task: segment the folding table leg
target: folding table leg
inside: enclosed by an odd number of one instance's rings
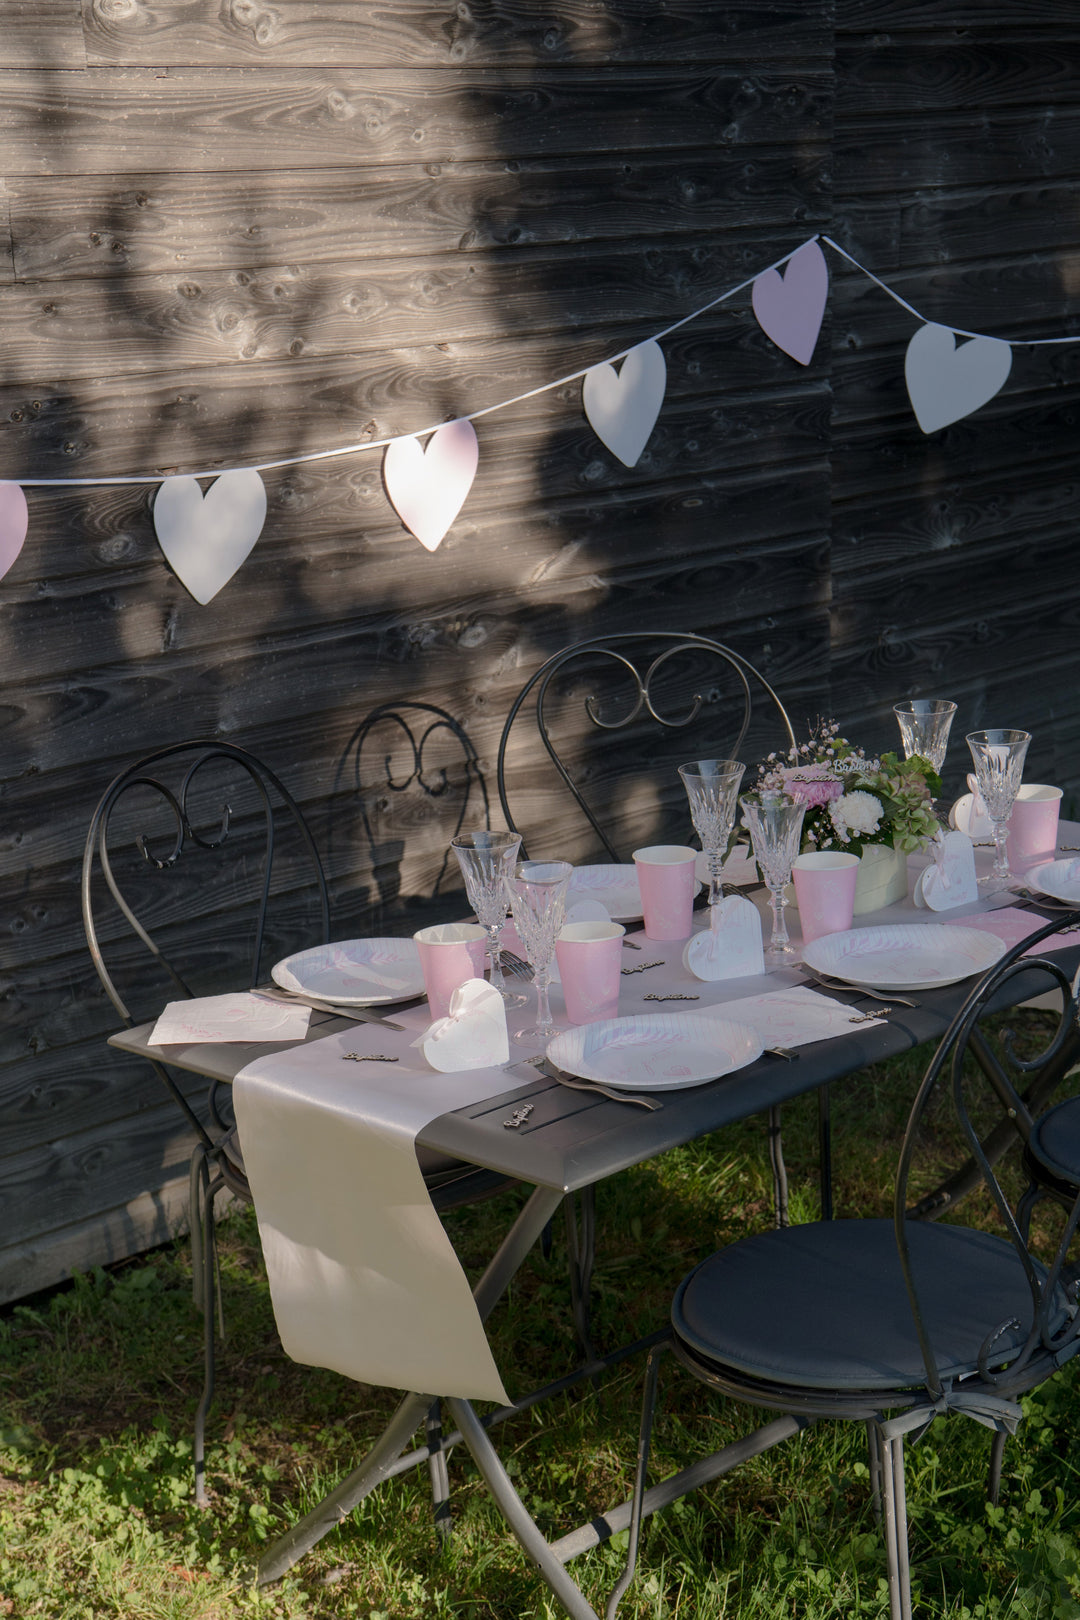
[[[441,1418],[441,1401],[435,1401],[425,1417],[425,1436],[428,1453],[428,1466],[432,1498],[433,1521],[440,1544],[446,1544],[451,1532],[451,1509],[447,1457],[444,1449]]]

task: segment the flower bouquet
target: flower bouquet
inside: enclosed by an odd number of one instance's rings
[[[773,753],[758,768],[757,792],[779,791],[806,804],[802,836],[802,851],[837,849],[860,855],[870,870],[867,852],[881,848],[880,864],[893,867],[883,899],[875,895],[875,903],[889,904],[906,884],[904,858],[929,843],[940,830],[933,802],[942,785],[930,761],[916,754],[903,761],[892,751],[873,759],[840,735],[836,722],[819,721],[808,741],[783,754]],[[857,900],[856,910],[873,909],[873,902],[861,906]]]

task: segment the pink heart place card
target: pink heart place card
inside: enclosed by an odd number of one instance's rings
[[[412,1045],[419,1050],[432,1069],[445,1073],[492,1067],[509,1061],[509,1046],[505,1008],[501,995],[482,978],[468,979],[453,992],[448,1016],[432,1023]]]
[[[733,895],[723,899],[719,906],[710,909],[717,914],[710,927],[694,935],[683,950],[683,964],[694,976],[704,981],[722,980],[764,974],[764,964],[761,917],[755,905],[746,898]]]

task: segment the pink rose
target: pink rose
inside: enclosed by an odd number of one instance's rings
[[[782,772],[785,790],[793,797],[804,801],[809,808],[822,807],[843,795],[844,784],[831,774],[828,766],[822,763],[784,767]]]

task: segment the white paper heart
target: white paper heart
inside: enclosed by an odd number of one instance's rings
[[[715,925],[694,935],[683,950],[683,965],[700,980],[709,981],[764,974],[761,916],[751,900],[738,896],[727,896],[716,909],[720,913]]]
[[[806,243],[792,255],[782,273],[779,269],[767,270],[753,282],[752,307],[759,325],[774,344],[802,365],[808,365],[812,358],[826,307],[829,287],[828,267],[819,243],[812,241]]]
[[[205,606],[235,574],[256,544],[265,522],[267,506],[266,488],[259,473],[252,469],[235,469],[221,474],[204,494],[196,478],[181,475],[168,478],[157,489],[153,505],[153,519],[158,541],[171,568],[195,600]]]
[[[941,911],[972,903],[978,899],[978,894],[973,843],[963,832],[953,831],[944,835],[938,848],[940,859],[923,871],[917,886],[916,902],[934,911]]]
[[[24,491],[18,483],[0,482],[0,579],[6,574],[19,556],[28,530],[28,508]]]
[[[666,361],[660,345],[651,340],[629,351],[618,373],[609,362],[593,367],[586,373],[583,384],[583,407],[591,427],[608,449],[627,467],[635,467],[651,434],[663,402],[666,388]]]
[[[931,322],[919,329],[908,344],[905,362],[905,378],[911,403],[920,427],[925,434],[930,434],[973,413],[997,394],[1007,380],[1011,367],[1012,345],[998,339],[979,337],[964,340],[957,346],[956,334],[949,328]]]
[[[422,448],[416,436],[396,439],[386,449],[382,471],[387,495],[403,523],[426,549],[434,553],[456,518],[472,486],[477,471],[479,448],[475,430],[468,419],[460,419],[441,425]]]
[[[420,1050],[431,1067],[443,1073],[493,1066],[509,1061],[509,1049],[505,1005],[499,992],[482,979],[469,979],[456,989],[450,1000],[448,1017],[435,1021],[412,1045]]]

